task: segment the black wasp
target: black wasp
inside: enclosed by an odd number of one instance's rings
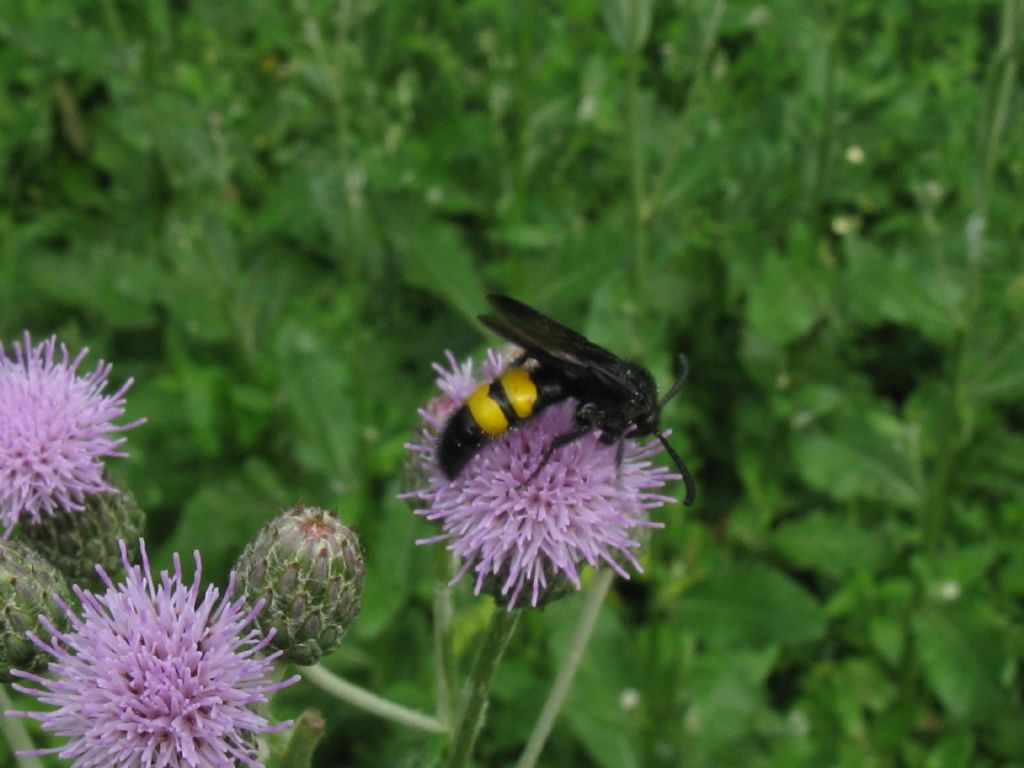
[[[553,439],[527,483],[544,467],[556,450],[597,429],[604,444],[618,443],[621,462],[624,436],[656,436],[679,469],[686,486],[685,505],[693,503],[696,493],[695,483],[684,462],[661,433],[659,426],[660,409],[681,389],[689,370],[685,356],[680,355],[681,373],[664,397],[658,400],[655,379],[644,367],[624,360],[527,305],[504,295],[489,295],[488,299],[495,313],[478,317],[485,326],[523,349],[522,355],[500,377],[479,387],[449,419],[441,437],[438,454],[439,465],[447,477],[453,480],[485,443],[552,404],[571,397],[577,399],[576,428]],[[536,365],[523,367],[531,359]]]

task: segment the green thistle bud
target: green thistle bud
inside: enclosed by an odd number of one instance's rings
[[[264,598],[266,602],[256,621],[262,631],[277,630],[272,645],[282,651],[285,660],[302,665],[310,665],[337,647],[359,612],[365,570],[357,536],[337,519],[336,513],[314,508],[306,508],[300,504],[267,524],[246,548],[235,567],[239,585],[251,605]]]
[[[57,594],[66,602],[70,602],[71,595],[64,577],[48,562],[21,542],[0,540],[0,682],[8,682],[12,679],[8,670],[15,668],[25,671],[38,671],[48,658],[26,636],[27,631],[48,635],[38,619],[40,614],[46,615],[60,630],[68,627],[67,617],[53,599]]]
[[[123,573],[119,541],[135,542],[143,534],[145,515],[130,492],[122,490],[118,493],[98,493],[86,497],[85,509],[46,517],[38,524],[22,525],[20,538],[53,564],[73,583],[95,590],[103,587],[94,567],[99,563],[115,582]]]

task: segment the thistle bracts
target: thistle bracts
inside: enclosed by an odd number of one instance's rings
[[[0,540],[0,682],[9,682],[12,678],[9,671],[12,667],[32,672],[41,669],[47,658],[26,635],[30,631],[39,633],[42,628],[39,618],[40,613],[61,628],[67,628],[67,618],[53,597],[58,596],[65,601],[70,601],[71,595],[64,579],[54,566],[20,542]]]
[[[112,579],[117,580],[123,575],[122,557],[119,541],[137,541],[143,534],[145,515],[130,492],[123,490],[89,495],[85,500],[85,508],[79,512],[46,517],[36,524],[23,524],[19,531],[20,538],[55,565],[72,583],[95,590],[101,588],[102,584],[96,570],[96,565],[100,565]]]
[[[285,512],[269,523],[245,549],[235,568],[240,588],[252,605],[262,599],[266,603],[256,621],[263,631],[276,630],[272,645],[283,652],[283,659],[301,665],[311,665],[336,648],[359,613],[365,570],[357,536],[337,519],[336,512],[298,506]]]

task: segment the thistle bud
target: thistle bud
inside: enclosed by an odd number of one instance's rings
[[[26,635],[29,630],[39,634],[43,629],[39,620],[40,613],[47,617],[60,629],[67,629],[67,617],[53,598],[57,596],[70,603],[70,592],[62,575],[48,562],[19,541],[0,540],[0,682],[9,682],[12,678],[9,672],[12,667],[28,672],[41,669],[47,658]]]
[[[300,504],[267,524],[246,548],[235,567],[238,583],[250,605],[262,599],[266,602],[256,620],[262,631],[277,630],[271,645],[281,650],[283,659],[301,665],[311,665],[336,648],[359,613],[365,570],[357,536],[337,519],[336,512],[304,507]]]
[[[39,523],[23,525],[20,532],[21,539],[57,567],[71,582],[92,590],[102,590],[103,586],[95,569],[99,563],[113,580],[118,580],[123,573],[122,558],[118,541],[137,541],[143,534],[145,515],[130,492],[122,490],[118,492],[106,492],[88,495],[83,510],[44,517]]]

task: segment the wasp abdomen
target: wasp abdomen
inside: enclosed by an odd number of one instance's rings
[[[532,415],[537,400],[538,390],[529,370],[522,368],[516,368],[507,371],[490,383],[482,385],[471,395],[466,404],[478,426],[489,435],[498,435],[520,421]]]
[[[462,406],[450,418],[441,437],[438,453],[438,461],[441,469],[448,478],[455,478],[472,456],[489,440],[502,434],[520,422],[531,417],[549,404],[565,397],[559,386],[541,371],[524,368],[514,368],[506,371],[496,379],[477,388]]]
[[[438,463],[443,473],[450,479],[455,478],[468,461],[487,441],[489,437],[477,424],[468,406],[463,404],[449,419],[442,434],[438,450]]]

